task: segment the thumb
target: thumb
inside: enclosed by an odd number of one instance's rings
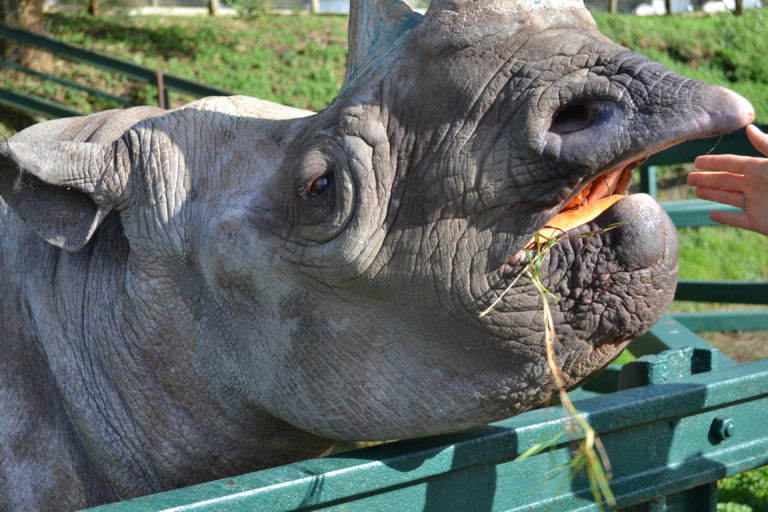
[[[755,148],[764,155],[768,156],[768,134],[762,132],[757,126],[753,125],[749,125],[746,130],[748,138]]]

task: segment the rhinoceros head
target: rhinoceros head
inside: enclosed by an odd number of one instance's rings
[[[732,92],[679,76],[601,36],[580,0],[434,0],[424,17],[397,1],[352,1],[349,68],[341,93],[327,109],[315,115],[274,106],[275,113],[263,115],[264,104],[247,98],[207,99],[166,114],[141,111],[142,122],[125,122],[130,113],[114,114],[96,128],[48,123],[24,131],[2,148],[7,164],[0,186],[3,197],[39,236],[72,252],[106,234],[96,227],[111,212],[119,213],[121,233],[129,240],[130,293],[142,295],[144,331],[168,346],[166,357],[186,360],[189,373],[238,407],[274,417],[320,437],[354,439],[391,439],[451,431],[505,417],[542,404],[552,393],[552,380],[546,364],[541,300],[527,264],[548,238],[558,239],[537,268],[539,281],[551,292],[557,359],[571,387],[612,361],[627,341],[655,324],[671,300],[676,280],[676,234],[666,214],[648,195],[627,195],[632,169],[650,154],[686,139],[733,131],[752,120],[752,106]]]

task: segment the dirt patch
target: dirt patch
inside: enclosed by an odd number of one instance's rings
[[[703,332],[697,334],[704,340],[739,363],[745,363],[768,358],[768,331],[763,330],[759,331],[738,331],[716,332]]]

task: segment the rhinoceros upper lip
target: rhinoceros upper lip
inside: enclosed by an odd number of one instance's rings
[[[554,238],[562,236],[569,230],[593,220],[618,201],[628,194],[633,170],[640,165],[651,155],[678,144],[692,137],[687,136],[670,141],[636,157],[631,160],[623,162],[601,173],[595,178],[583,185],[572,198],[565,203],[559,210],[531,239],[523,249],[531,249]],[[721,131],[716,131],[709,133],[700,133],[696,136],[711,136],[725,133]],[[515,255],[510,261],[515,260],[519,255]]]
[[[569,230],[593,220],[618,201],[628,194],[633,170],[645,160],[644,157],[627,163],[623,163],[604,172],[582,186],[571,199],[562,206],[556,215],[549,220],[530,240],[524,249],[531,249],[538,245],[563,235]]]
[[[515,266],[525,265],[528,261],[527,251],[554,238],[561,237],[569,230],[593,220],[618,201],[628,194],[633,170],[644,162],[648,155],[646,154],[630,161],[621,163],[601,173],[591,180],[582,185],[572,197],[562,204],[557,214],[547,221],[529,241],[522,250],[518,252],[506,261],[506,265]]]

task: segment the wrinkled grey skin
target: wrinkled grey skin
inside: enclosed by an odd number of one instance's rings
[[[0,268],[3,278],[0,315],[0,510],[68,510],[131,497],[320,455],[338,439],[394,439],[454,431],[509,416],[544,403],[553,390],[544,355],[540,299],[529,279],[522,277],[489,315],[479,315],[522,270],[520,249],[582,186],[602,173],[684,139],[731,131],[751,121],[752,106],[731,92],[680,77],[600,36],[580,1],[435,1],[423,20],[398,2],[353,2],[349,72],[342,93],[325,111],[315,115],[242,97],[205,99],[169,113],[148,107],[44,123],[25,130],[0,147]],[[667,216],[648,196],[627,197],[570,236],[626,221],[620,228],[589,238],[569,238],[556,246],[540,271],[545,285],[562,300],[551,303],[558,336],[556,356],[570,387],[607,365],[628,340],[654,325],[671,299],[676,276],[676,236]]]

